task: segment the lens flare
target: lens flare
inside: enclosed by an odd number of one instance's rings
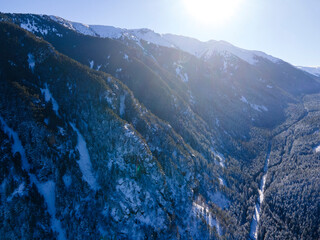
[[[197,21],[203,24],[220,25],[224,23],[233,16],[240,4],[242,0],[183,0],[186,9],[189,14]]]

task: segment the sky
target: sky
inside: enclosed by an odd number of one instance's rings
[[[90,24],[109,25],[124,28],[149,28],[159,33],[171,33],[196,38],[202,41],[215,40],[225,40],[239,47],[252,50],[259,50],[284,60],[294,65],[303,66],[320,66],[320,0],[89,0],[1,0],[0,11],[14,13],[31,13],[55,15],[74,21]]]

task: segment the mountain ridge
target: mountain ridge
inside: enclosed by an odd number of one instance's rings
[[[190,53],[198,57],[205,57],[209,58],[212,54],[212,52],[229,52],[237,56],[251,64],[257,63],[256,56],[265,58],[271,61],[276,62],[280,60],[263,52],[254,50],[248,50],[242,49],[222,40],[218,41],[214,40],[210,40],[203,42],[195,38],[171,34],[160,34],[150,29],[145,28],[137,29],[128,29],[102,25],[89,25],[77,22],[73,22],[54,16],[49,16],[54,20],[62,23],[79,32],[80,33],[93,36],[105,37],[117,39],[125,37],[130,38],[136,38],[136,40],[142,40],[167,47],[174,47]],[[185,42],[191,43],[191,46],[186,46]],[[183,39],[185,41],[178,41]]]
[[[308,66],[297,66],[297,68],[302,70],[306,72],[315,76],[320,77],[320,66],[312,66],[314,67]]]

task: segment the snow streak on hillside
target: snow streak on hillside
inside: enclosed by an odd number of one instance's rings
[[[73,129],[77,134],[78,138],[77,148],[80,154],[80,158],[78,162],[81,171],[83,175],[83,178],[89,185],[93,190],[97,190],[100,188],[97,182],[93,172],[90,158],[86,143],[83,137],[79,131],[75,126],[74,124],[70,123],[70,124]]]
[[[268,167],[270,154],[270,150],[269,148],[265,162],[264,168],[264,172],[260,183],[259,192],[259,196],[258,201],[255,206],[255,213],[252,220],[250,228],[250,236],[249,240],[254,239],[252,240],[257,240],[258,232],[258,226],[260,221],[261,209],[264,199],[264,195],[266,180],[268,171]]]

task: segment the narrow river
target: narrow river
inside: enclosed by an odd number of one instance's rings
[[[259,189],[259,197],[257,202],[255,206],[255,212],[253,217],[252,220],[250,228],[249,240],[257,240],[258,232],[258,227],[260,220],[261,209],[264,199],[264,193],[266,181],[268,170],[269,159],[270,155],[271,147],[269,146],[265,162],[264,167],[262,179],[261,178]]]

